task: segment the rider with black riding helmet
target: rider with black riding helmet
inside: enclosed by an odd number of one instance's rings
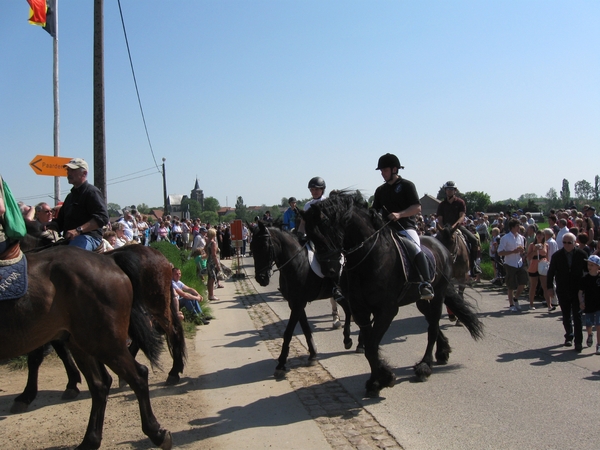
[[[442,228],[447,225],[453,228],[457,226],[469,244],[470,248],[469,257],[469,261],[471,269],[471,276],[475,277],[479,274],[481,274],[481,270],[476,262],[478,253],[478,249],[479,243],[476,237],[462,225],[466,214],[466,205],[463,199],[456,196],[457,188],[453,181],[447,181],[443,187],[447,198],[438,205],[437,213],[438,227]]]
[[[393,222],[390,224],[397,233],[403,237],[408,249],[412,251],[411,258],[421,277],[422,282],[419,286],[421,300],[432,300],[434,293],[430,282],[432,278],[429,272],[429,266],[425,255],[421,250],[419,237],[416,228],[415,216],[421,212],[421,206],[415,185],[411,181],[404,179],[398,175],[398,170],[403,169],[396,155],[388,153],[379,158],[376,170],[380,170],[385,183],[377,188],[374,197],[373,208],[381,213],[383,217]]]
[[[304,207],[304,211],[306,211],[314,204],[322,201],[326,199],[324,195],[326,187],[326,184],[324,179],[320,177],[313,177],[308,184],[308,188],[311,194],[312,199],[305,203]],[[337,306],[337,302],[343,298],[343,297],[339,289],[335,288],[332,294],[333,298],[330,299],[332,309],[333,325],[336,329],[341,327],[341,323]],[[302,218],[298,229],[302,235],[305,233],[305,223]]]
[[[284,212],[283,217],[283,225],[282,229],[290,231],[296,229],[297,218],[299,214],[297,207],[297,201],[295,197],[290,197],[288,200],[289,208]]]

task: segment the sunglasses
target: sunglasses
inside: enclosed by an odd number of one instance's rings
[[[571,245],[575,243],[572,241],[564,241],[561,243],[566,244],[568,244]]]

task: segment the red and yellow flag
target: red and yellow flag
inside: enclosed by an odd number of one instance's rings
[[[29,23],[36,25],[42,26],[48,33],[54,37],[56,36],[56,19],[55,10],[56,0],[26,0],[30,6],[30,12]]]

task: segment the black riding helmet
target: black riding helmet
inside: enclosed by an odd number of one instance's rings
[[[400,161],[396,155],[388,153],[380,157],[378,161],[378,165],[376,170],[380,170],[386,168],[391,168],[395,167],[399,169],[403,169],[405,167],[400,165]]]
[[[326,188],[326,184],[324,179],[320,177],[314,177],[309,181],[308,186],[308,188],[315,188],[324,189]]]
[[[443,185],[443,189],[453,189],[457,190],[458,189],[454,181],[448,181]]]
[[[297,199],[295,197],[291,197],[288,199],[288,203],[297,202]]]

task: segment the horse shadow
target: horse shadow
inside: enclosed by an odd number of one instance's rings
[[[561,344],[554,345],[535,349],[529,349],[512,353],[499,354],[496,361],[502,363],[517,361],[515,360],[531,360],[531,365],[536,366],[544,366],[558,362],[572,362],[587,357],[593,356],[593,354],[581,354],[574,351],[572,347],[565,347]]]

